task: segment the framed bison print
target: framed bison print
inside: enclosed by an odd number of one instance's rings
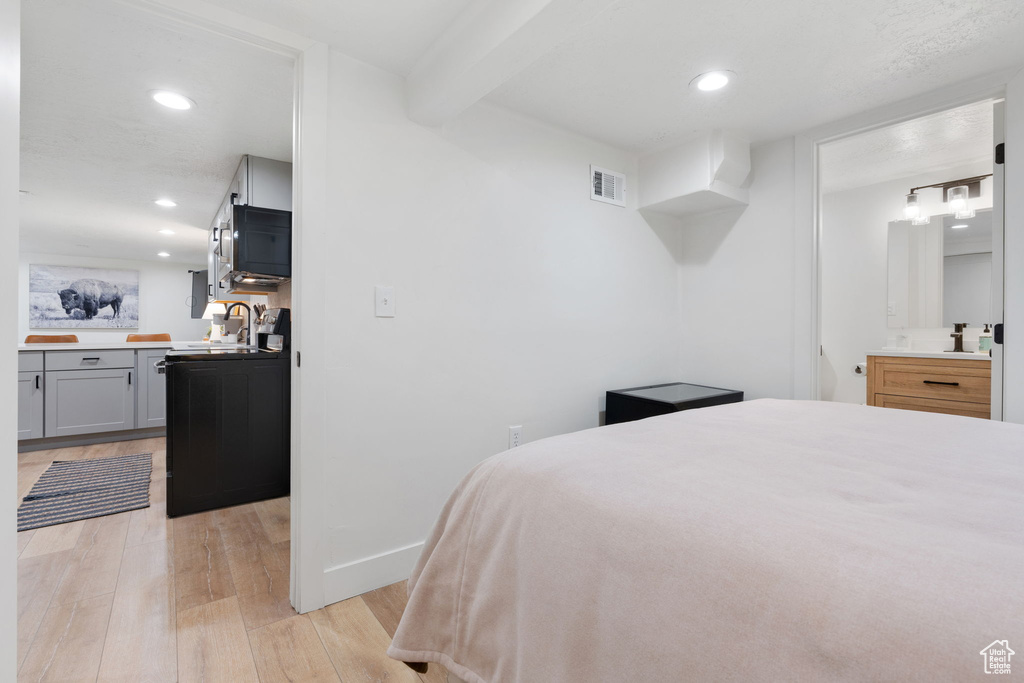
[[[31,329],[62,328],[137,328],[139,307],[139,272],[135,270],[123,270],[34,264],[29,266],[29,321]]]

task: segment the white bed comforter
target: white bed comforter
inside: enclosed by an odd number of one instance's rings
[[[399,660],[441,662],[464,680],[505,682],[984,680],[982,648],[999,639],[1020,652],[1012,675],[1024,676],[1024,427],[974,419],[831,403],[758,400],[589,430],[531,443],[483,462],[462,481],[445,506],[410,581],[410,601],[388,654]]]

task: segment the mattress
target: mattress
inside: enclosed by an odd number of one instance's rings
[[[882,680],[963,680],[984,676],[985,648],[998,640],[1011,649],[1024,644],[1024,426],[951,416],[822,402],[758,400],[683,412],[540,440],[488,459],[467,475],[447,501],[409,581],[409,603],[387,654],[405,662],[440,662],[467,682]]]

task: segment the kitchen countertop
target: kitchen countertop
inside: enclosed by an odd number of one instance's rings
[[[968,352],[930,352],[906,350],[872,350],[865,353],[869,356],[899,357],[914,358],[953,359],[963,359],[985,361],[992,360],[987,352],[982,353]]]
[[[242,345],[234,344],[214,343],[199,341],[173,341],[169,342],[109,342],[67,343],[52,344],[50,343],[18,344],[18,351],[51,351],[141,349],[162,349],[166,348],[179,349],[231,349],[242,348]]]
[[[255,347],[245,347],[235,346],[231,348],[211,348],[205,349],[199,348],[177,349],[167,352],[167,360],[192,361],[239,360],[266,360],[282,358],[288,358],[289,351],[269,351],[261,350]]]

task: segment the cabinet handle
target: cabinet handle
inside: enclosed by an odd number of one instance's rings
[[[132,373],[133,372],[129,371],[128,376],[128,385],[130,386],[132,383]]]
[[[208,284],[208,296],[213,297],[213,286],[212,284]]]
[[[90,362],[97,363],[100,361],[100,357],[83,357],[81,362]]]
[[[35,377],[35,386],[36,390],[40,390],[40,375],[37,374]]]
[[[959,382],[946,382],[940,381],[924,380],[923,383],[932,385],[955,386],[959,386]]]

